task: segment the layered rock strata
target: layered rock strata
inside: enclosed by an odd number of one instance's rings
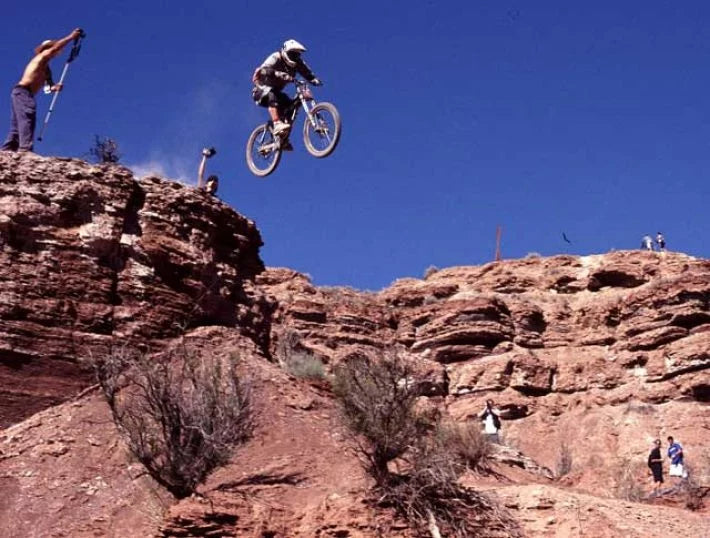
[[[136,179],[128,169],[116,166],[93,166],[78,160],[41,158],[32,154],[0,154],[0,428],[70,396],[89,383],[89,374],[78,362],[83,358],[110,352],[113,347],[129,342],[153,346],[187,328],[203,325],[240,326],[262,345],[267,346],[266,309],[253,294],[252,278],[264,268],[257,251],[263,242],[255,225],[218,200],[182,185],[157,178]]]

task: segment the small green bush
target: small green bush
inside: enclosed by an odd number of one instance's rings
[[[311,353],[303,352],[293,353],[285,364],[287,372],[295,377],[311,380],[321,380],[326,378],[325,367],[323,361]]]

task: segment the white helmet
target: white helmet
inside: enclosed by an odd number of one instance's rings
[[[287,65],[291,67],[295,67],[298,57],[302,53],[307,50],[305,46],[299,42],[293,39],[289,39],[283,43],[281,51],[281,55]]]

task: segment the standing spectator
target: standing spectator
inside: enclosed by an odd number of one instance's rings
[[[644,235],[642,239],[642,247],[640,248],[650,251],[654,250],[653,249],[653,242],[651,236],[647,235]]]
[[[500,410],[494,406],[493,400],[487,400],[486,405],[483,411],[478,417],[483,421],[484,428],[483,433],[487,435],[488,439],[496,444],[500,444],[500,437],[499,433],[501,428],[500,414]]]
[[[663,460],[661,454],[661,440],[657,438],[654,442],[654,446],[651,451],[648,457],[648,466],[652,475],[654,488],[652,494],[654,495],[658,495],[659,490],[663,482],[663,468],[662,464]]]
[[[35,50],[35,54],[27,65],[19,82],[11,91],[11,127],[6,140],[0,149],[4,151],[32,151],[36,121],[36,104],[35,95],[44,85],[47,93],[60,92],[63,86],[53,82],[49,65],[50,60],[58,56],[66,45],[82,35],[82,29],[77,29],[65,37],[57,40],[47,40],[41,43]]]
[[[670,460],[669,473],[668,473],[670,477],[686,478],[687,474],[684,468],[684,456],[682,447],[679,442],[675,442],[673,437],[671,435],[667,438],[669,445],[668,452],[668,456]]]
[[[666,245],[664,237],[662,233],[661,232],[657,232],[656,241],[657,247],[658,245],[658,250],[662,252],[665,252],[665,247]]]

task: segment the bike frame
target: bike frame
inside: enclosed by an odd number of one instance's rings
[[[305,81],[295,78],[294,83],[296,86],[296,96],[294,100],[297,99],[301,106],[306,112],[309,121],[314,129],[317,125],[312,113],[312,109],[316,104],[315,99],[312,94],[308,85]],[[299,106],[296,106],[293,114],[292,125],[296,118]]]
[[[316,104],[315,99],[312,95],[308,86],[307,82],[300,79],[294,79],[294,83],[296,87],[296,94],[292,100],[292,104],[288,106],[284,112],[285,117],[289,118],[289,123],[293,126],[297,118],[299,109],[302,108],[306,111],[307,119],[311,124],[314,129],[318,126],[312,113],[312,109]],[[263,144],[266,134],[265,130],[258,141],[259,145]],[[276,137],[279,146],[281,142],[281,137]],[[271,120],[269,123],[272,124]]]

